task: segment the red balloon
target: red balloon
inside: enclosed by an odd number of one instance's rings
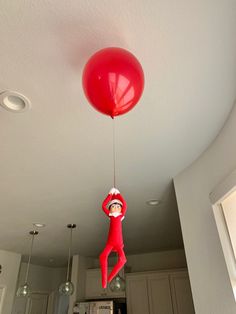
[[[85,67],[83,73],[83,89],[88,100],[92,106],[102,113],[112,117],[124,114],[133,108],[139,100],[142,94],[144,86],[144,74],[141,65],[134,55],[124,49],[112,47],[103,49],[97,52],[90,58]]]

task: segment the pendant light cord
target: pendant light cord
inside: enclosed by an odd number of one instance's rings
[[[67,281],[69,281],[69,276],[70,262],[71,254],[72,240],[72,227],[70,230],[70,242],[69,247],[68,258],[67,273]]]
[[[28,257],[27,271],[26,269],[25,283],[29,282],[28,281],[29,268],[31,260],[32,252],[33,248],[34,238],[35,234],[32,234],[31,244],[29,258]]]
[[[113,117],[113,186],[116,187],[116,154],[115,139],[115,120]]]

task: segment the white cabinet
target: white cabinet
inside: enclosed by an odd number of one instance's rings
[[[48,299],[49,295],[46,293],[31,293],[28,299],[27,298],[26,313],[29,314],[45,314],[47,313],[48,303]]]
[[[194,310],[190,286],[187,271],[180,271],[178,272],[159,272],[128,274],[126,277],[126,290],[128,314],[195,314]]]
[[[2,311],[4,299],[6,290],[6,287],[4,286],[0,286],[0,314],[2,314]]]
[[[127,275],[126,280],[126,286],[127,304],[128,314],[144,314],[149,313],[148,291],[147,287],[147,283],[146,276],[144,275],[139,275],[135,276],[129,277]]]
[[[109,287],[109,283],[106,289],[103,289],[102,286],[101,277],[101,273],[100,269],[88,269],[86,272],[86,280],[85,297],[87,300],[90,299],[98,299],[117,298],[121,298],[125,297],[125,292],[112,292]],[[123,270],[119,273],[122,278],[124,278],[124,272]],[[109,273],[111,270],[111,268],[109,268]]]
[[[133,274],[127,275],[126,280],[127,302],[128,314],[166,314],[173,314],[172,302],[171,297],[171,293],[168,274],[153,273],[153,274],[142,275],[138,274]]]
[[[171,274],[170,279],[173,298],[174,314],[182,314],[188,313],[190,314],[194,313],[194,308],[191,291],[190,283],[188,275],[186,272],[178,272]]]
[[[99,269],[90,269],[86,271],[86,286],[85,295],[86,299],[91,299],[99,297],[102,297],[106,295],[106,289],[103,289],[102,286],[101,277]]]
[[[173,314],[173,309],[172,305],[171,292],[169,282],[169,278],[167,274],[155,274],[147,276],[148,288],[149,299],[150,313],[157,314]]]

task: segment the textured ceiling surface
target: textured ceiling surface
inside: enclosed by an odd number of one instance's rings
[[[54,258],[57,264],[64,263],[67,254],[68,234],[65,224],[72,222],[79,225],[74,234],[73,252],[88,256],[96,256],[105,244],[108,222],[101,210],[101,202],[112,185],[112,120],[95,111],[88,103],[82,91],[81,74],[86,61],[96,51],[104,47],[117,46],[130,50],[140,61],[144,70],[146,83],[144,93],[140,102],[132,111],[116,119],[117,171],[117,186],[128,201],[128,211],[123,225],[126,253],[137,253],[183,247],[174,192],[171,180],[175,175],[186,167],[204,151],[219,132],[231,109],[235,99],[236,75],[236,1],[187,0],[173,1],[159,0],[81,1],[20,0],[16,1],[0,1],[0,90],[16,90],[26,95],[32,102],[32,110],[18,115],[0,108],[0,178],[0,248],[27,254],[29,243],[27,233],[34,221],[47,224],[36,240],[34,255],[42,259]],[[149,207],[144,203],[151,198],[162,199],[160,207]]]

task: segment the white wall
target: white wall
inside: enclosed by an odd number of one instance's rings
[[[230,117],[219,135],[209,148],[194,163],[175,178],[174,180],[181,224],[193,295],[196,313],[199,314],[236,314],[236,305],[232,291],[224,259],[209,197],[210,192],[226,177],[236,168],[236,107],[234,107]]]
[[[14,253],[1,250],[0,251],[0,263],[2,266],[2,272],[0,275],[0,285],[6,286],[6,291],[3,305],[2,312],[4,314],[11,314],[14,298],[16,290],[16,286],[19,269],[21,257],[21,255],[19,254]]]
[[[29,272],[28,283],[30,287],[31,291],[38,292],[46,291],[50,292],[51,291],[52,281],[52,272],[53,268],[46,267],[32,264],[30,266]],[[27,263],[21,263],[20,271],[19,276],[19,283],[22,284],[24,283],[27,265]]]
[[[73,282],[75,290],[72,296],[70,296],[70,302],[69,313],[72,312],[73,307],[76,301],[83,301],[85,298],[85,294],[86,274],[86,269],[90,268],[94,268],[94,259],[92,258],[86,257],[79,255],[74,255],[73,258],[71,276],[71,281]]]
[[[31,291],[36,292],[46,292],[50,293],[55,291],[55,302],[57,304],[59,296],[58,291],[59,284],[66,280],[66,268],[54,268],[42,266],[31,264],[30,267],[28,281]],[[12,314],[25,313],[26,301],[28,301],[24,298],[15,297],[15,299]],[[27,263],[21,263],[18,279],[17,287],[20,285],[24,284],[27,265]]]
[[[184,250],[173,250],[169,251],[155,252],[143,254],[127,255],[127,261],[126,266],[129,267],[131,272],[149,271],[154,270],[170,269],[179,268],[186,268],[186,260]],[[114,265],[116,258],[113,257],[109,259],[109,265]],[[99,267],[99,261],[97,258],[94,263],[94,267]]]
[[[52,276],[51,287],[52,291],[55,291],[54,298],[54,314],[58,314],[65,313],[64,307],[68,306],[68,297],[65,301],[65,298],[59,294],[59,293],[58,289],[60,284],[66,281],[66,274],[67,268],[53,268],[52,271]]]
[[[86,271],[89,267],[90,268],[94,267],[94,259],[81,256],[79,256],[79,264],[78,281],[77,300],[84,300],[85,296],[85,292],[86,276]]]

